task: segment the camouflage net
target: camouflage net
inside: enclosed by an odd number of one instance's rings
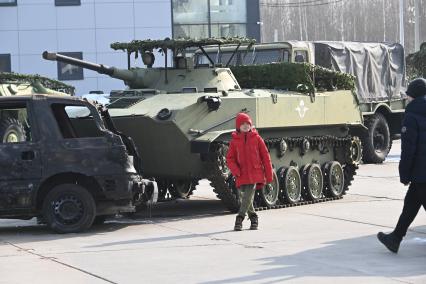
[[[419,51],[408,55],[406,59],[407,71],[407,76],[409,80],[416,79],[414,78],[421,77],[426,78],[426,42],[423,42],[420,47]]]
[[[74,95],[75,89],[73,86],[68,85],[56,80],[51,79],[38,75],[39,74],[34,75],[30,75],[5,72],[0,72],[0,83],[33,83],[38,82],[46,88],[51,89],[57,91],[64,92],[70,95]]]
[[[146,51],[160,50],[165,51],[163,50],[169,49],[175,51],[181,51],[187,48],[204,46],[211,45],[238,44],[247,44],[250,46],[254,44],[256,40],[243,37],[225,37],[223,38],[217,38],[195,39],[173,39],[167,38],[163,40],[134,40],[128,43],[124,43],[116,42],[110,45],[112,49],[117,50],[121,50],[126,51],[130,53],[142,53]]]
[[[315,91],[338,90],[355,90],[355,79],[352,75],[345,73],[333,71],[325,68],[307,63],[273,63],[271,64],[239,66],[234,66],[230,67],[234,75],[242,88],[255,88],[280,89],[300,92],[305,93],[311,93]]]

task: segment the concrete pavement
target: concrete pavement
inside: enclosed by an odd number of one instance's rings
[[[400,184],[397,171],[399,148],[397,143],[393,148],[389,160],[383,165],[362,165],[354,182],[347,195],[342,200],[305,206],[259,212],[260,220],[260,231],[248,231],[249,221],[244,221],[245,230],[241,232],[232,231],[235,215],[227,213],[220,201],[216,199],[207,183],[201,183],[191,199],[161,204],[153,209],[151,218],[142,215],[134,219],[123,218],[109,221],[83,234],[55,235],[42,226],[35,225],[35,221],[0,220],[0,283],[213,283],[372,283],[426,283],[426,214],[422,208],[397,255],[390,253],[378,242],[375,235],[379,231],[391,231],[401,211],[406,187]]]

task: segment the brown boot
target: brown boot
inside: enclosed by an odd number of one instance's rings
[[[241,231],[242,229],[242,223],[244,219],[244,217],[237,215],[236,218],[234,229],[236,231]]]
[[[258,215],[256,213],[252,213],[254,214],[249,215],[249,218],[251,222],[250,230],[257,230],[258,228]]]

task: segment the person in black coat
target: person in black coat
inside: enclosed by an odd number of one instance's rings
[[[401,242],[411,224],[415,218],[422,205],[426,211],[426,95],[426,80],[422,78],[418,78],[409,83],[407,90],[407,99],[410,101],[406,108],[401,133],[401,156],[399,166],[400,182],[409,187],[404,200],[403,210],[394,231],[388,234],[379,231],[377,236],[380,242],[384,244],[390,251],[397,253]]]

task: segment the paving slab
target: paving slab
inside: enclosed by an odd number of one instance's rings
[[[249,222],[245,220],[243,232],[232,231],[235,215],[229,213],[215,196],[207,181],[202,181],[190,199],[159,204],[150,213],[144,212],[132,218],[121,218],[113,219],[82,234],[57,235],[48,231],[45,226],[37,225],[35,221],[0,220],[0,283],[210,283],[352,283],[426,283],[426,216],[424,209],[420,212],[402,244],[398,254],[389,253],[376,239],[377,231],[391,231],[402,209],[403,199],[407,188],[400,184],[398,176],[399,144],[395,143],[389,160],[382,165],[361,165],[353,184],[343,199],[335,201],[275,210],[259,211],[260,228],[257,232],[248,230]]]

